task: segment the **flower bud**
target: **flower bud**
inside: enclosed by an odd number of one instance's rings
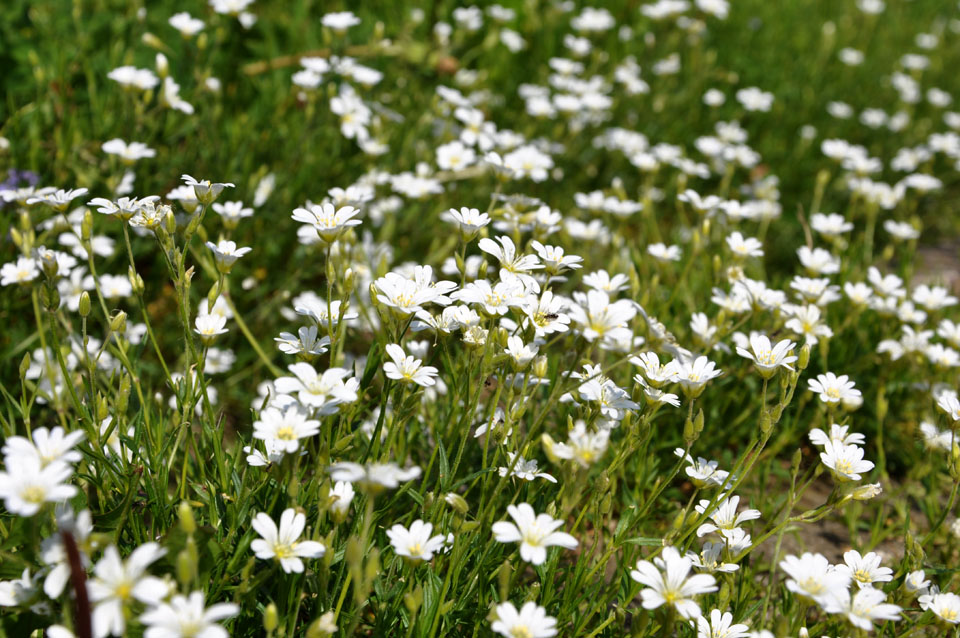
[[[92,236],[93,216],[89,209],[84,213],[81,223],[81,238],[84,243],[89,242]]]
[[[128,267],[128,278],[131,284],[132,289],[135,295],[140,296],[143,294],[145,288],[143,279],[136,271],[132,265]]]
[[[811,349],[809,344],[804,344],[801,348],[798,356],[797,365],[797,370],[799,371],[803,370],[808,366],[810,358]]]
[[[81,317],[85,318],[89,316],[91,309],[91,302],[89,293],[87,291],[83,291],[80,296],[79,301],[79,305],[78,310]]]
[[[124,311],[120,310],[110,319],[110,327],[113,332],[123,334],[126,330],[126,323],[127,315]]]
[[[178,507],[178,514],[180,526],[183,532],[188,535],[192,535],[196,529],[196,523],[190,506],[187,501],[182,501]]]
[[[31,356],[29,352],[24,354],[19,367],[19,373],[21,381],[26,378],[26,374],[31,365]]]
[[[333,635],[337,630],[334,613],[331,611],[327,611],[318,619],[311,624],[307,630],[306,634],[306,638],[327,638]]]
[[[451,507],[462,515],[466,515],[469,510],[469,505],[463,497],[453,492],[449,492],[444,497],[444,501]]]
[[[266,632],[270,634],[276,630],[279,624],[279,616],[277,607],[275,603],[271,602],[265,607],[263,618],[263,625]]]

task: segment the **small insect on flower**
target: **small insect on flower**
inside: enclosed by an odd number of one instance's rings
[[[574,550],[578,545],[578,541],[568,533],[555,531],[564,524],[562,520],[556,520],[546,513],[536,514],[533,508],[527,503],[522,503],[516,506],[510,504],[507,509],[509,515],[515,522],[502,521],[494,523],[492,528],[496,541],[503,543],[520,542],[520,555],[522,559],[535,565],[540,565],[547,559],[546,547],[558,546]]]
[[[326,550],[322,543],[314,541],[298,541],[306,526],[306,516],[292,508],[288,508],[281,515],[279,528],[268,514],[262,512],[257,514],[252,521],[252,527],[262,537],[253,541],[250,546],[259,559],[276,559],[285,573],[301,573],[305,570],[301,558],[318,558],[323,556]]]

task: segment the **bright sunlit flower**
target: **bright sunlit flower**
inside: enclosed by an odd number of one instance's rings
[[[306,516],[292,508],[287,508],[281,515],[279,528],[268,514],[261,512],[256,515],[251,524],[253,528],[261,537],[253,541],[250,546],[258,558],[267,560],[276,559],[285,573],[300,573],[304,571],[303,558],[318,558],[323,556],[326,550],[322,543],[314,541],[299,541],[306,525]]]

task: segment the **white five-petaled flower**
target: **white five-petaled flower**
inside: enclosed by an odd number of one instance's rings
[[[490,627],[493,631],[507,638],[551,638],[557,634],[556,619],[546,614],[546,610],[532,601],[527,601],[519,610],[510,602],[500,603],[496,608],[496,619]]]
[[[298,541],[306,526],[306,516],[289,507],[281,515],[279,528],[268,514],[262,512],[257,514],[252,521],[252,527],[262,537],[253,541],[250,546],[259,559],[277,559],[285,573],[300,573],[304,571],[303,558],[318,558],[323,556],[326,550],[322,543],[314,541]]]
[[[238,248],[235,242],[228,240],[223,240],[216,244],[210,241],[206,242],[206,246],[212,251],[215,259],[218,270],[223,273],[229,273],[236,261],[251,251],[251,247],[246,247]]]
[[[327,468],[332,481],[339,482],[355,483],[368,490],[375,493],[387,489],[394,489],[402,482],[410,481],[420,476],[421,470],[417,465],[409,468],[401,468],[394,463],[373,463],[366,466],[350,462],[338,462]]]
[[[630,574],[632,579],[647,587],[641,591],[642,605],[645,609],[655,609],[665,604],[675,607],[682,618],[689,619],[701,616],[701,609],[693,597],[717,591],[716,579],[711,574],[697,574],[689,577],[693,564],[690,558],[681,556],[676,548],[668,546],[663,549],[662,556],[654,558],[653,562],[640,560]]]
[[[195,327],[194,331],[199,335],[204,344],[209,345],[220,335],[229,332],[226,328],[226,317],[213,314],[199,315],[195,318]]]
[[[836,613],[843,613],[854,626],[867,631],[872,631],[874,621],[881,621],[885,620],[896,621],[900,619],[901,607],[886,602],[886,595],[882,590],[868,587],[859,590],[856,594],[851,597],[850,591],[845,588],[834,592],[834,598],[837,609]]]
[[[745,237],[739,232],[735,231],[726,238],[726,242],[731,251],[735,256],[740,258],[753,257],[760,257],[764,255],[762,244],[758,239],[750,237]]]
[[[737,354],[753,361],[761,375],[765,378],[773,377],[779,367],[794,371],[790,364],[797,360],[797,356],[788,354],[796,345],[793,341],[786,339],[781,340],[775,345],[771,345],[771,341],[767,336],[752,332],[749,338],[750,351],[743,347],[737,347]]]
[[[574,550],[579,543],[572,535],[555,530],[564,524],[562,520],[556,520],[546,513],[536,514],[533,508],[525,502],[515,506],[510,504],[507,509],[509,515],[516,522],[501,521],[494,523],[492,528],[496,541],[503,543],[520,542],[520,555],[522,559],[535,565],[541,565],[546,559],[548,546],[558,546]]]
[[[856,445],[845,445],[839,442],[829,441],[824,445],[824,450],[820,455],[822,463],[831,470],[838,481],[858,481],[862,478],[861,474],[872,470],[874,465],[871,461],[863,460],[864,450]]]
[[[30,455],[6,456],[6,471],[0,473],[0,498],[4,498],[4,505],[9,512],[25,517],[34,516],[46,502],[62,503],[76,494],[77,487],[65,483],[74,474],[71,466],[61,461],[54,461],[43,465],[39,457]]]
[[[462,241],[469,241],[476,237],[480,230],[490,224],[492,220],[486,213],[481,213],[478,209],[465,207],[461,207],[459,210],[451,208],[446,215],[446,221],[452,222],[457,224]]]
[[[206,608],[204,592],[196,591],[187,596],[175,594],[169,602],[162,602],[141,615],[138,619],[147,626],[143,638],[229,638],[229,633],[217,622],[237,615],[241,609],[235,603],[219,603]]]
[[[274,449],[282,450],[287,453],[292,453],[297,451],[300,439],[308,438],[318,433],[320,428],[320,421],[309,419],[306,409],[294,403],[282,410],[275,407],[267,407],[260,415],[260,419],[254,422],[253,438],[269,441],[273,444]]]
[[[844,564],[837,565],[835,569],[847,573],[860,588],[868,587],[877,582],[890,582],[893,577],[893,569],[881,566],[881,556],[873,551],[862,555],[854,549],[844,553]]]
[[[785,583],[788,590],[800,596],[813,600],[827,611],[833,613],[839,611],[835,601],[836,594],[840,591],[846,591],[850,583],[850,574],[836,570],[822,554],[805,553],[801,556],[787,555],[779,564],[780,568],[790,577]]]
[[[831,372],[824,374],[817,375],[817,378],[808,380],[809,389],[819,395],[820,400],[826,403],[837,403],[841,402],[846,403],[850,400],[858,400],[861,396],[861,392],[855,388],[855,383],[849,380],[848,375],[842,375],[838,376]]]
[[[105,153],[118,156],[124,163],[131,164],[140,159],[155,157],[156,151],[145,144],[140,142],[132,142],[128,143],[119,138],[114,138],[102,144],[101,148]]]
[[[431,536],[434,527],[430,524],[418,519],[411,524],[409,529],[398,523],[387,530],[387,535],[396,553],[414,564],[431,560],[434,554],[442,551],[446,543],[446,538],[442,535]]]
[[[213,183],[208,180],[198,180],[189,175],[185,174],[180,177],[186,185],[193,187],[194,193],[197,200],[204,205],[209,205],[215,201],[226,187],[234,187],[234,183]]]
[[[293,212],[292,218],[297,221],[312,226],[321,240],[331,244],[351,227],[359,225],[362,221],[353,218],[361,212],[351,206],[344,206],[338,209],[331,203],[325,203],[321,205],[310,204],[308,208],[296,208]]]
[[[355,378],[343,380],[352,373],[344,368],[331,368],[320,374],[308,363],[300,362],[288,366],[288,370],[295,375],[276,378],[275,386],[278,393],[294,395],[299,402],[305,406],[316,409],[319,415],[329,415],[338,412],[340,404],[356,402],[359,383]]]
[[[36,278],[40,273],[37,261],[29,257],[19,257],[16,262],[7,263],[0,267],[0,285],[5,286],[30,282]]]
[[[157,604],[169,594],[170,586],[161,579],[147,574],[147,568],[167,552],[156,543],[149,542],[135,549],[125,561],[121,559],[116,546],[108,546],[102,558],[95,565],[93,578],[87,583],[91,601],[96,605],[92,615],[94,634],[97,638],[103,638],[108,635],[121,636],[125,635],[126,620],[124,608],[135,600],[149,604]]]
[[[387,355],[392,359],[384,364],[384,371],[388,379],[398,380],[402,383],[413,383],[425,387],[433,386],[436,382],[437,368],[430,366],[423,366],[421,360],[414,357],[406,355],[402,347],[397,344],[388,344],[385,348]]]
[[[732,614],[728,612],[724,613],[717,609],[715,609],[710,612],[709,620],[706,616],[701,616],[697,618],[697,638],[744,638],[749,636],[749,627],[745,624],[740,623],[734,624]]]
[[[314,356],[325,354],[331,342],[329,335],[318,338],[319,334],[317,325],[299,327],[296,335],[286,332],[281,332],[279,337],[274,338],[280,351],[287,354]]]

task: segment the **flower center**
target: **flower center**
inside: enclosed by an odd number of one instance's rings
[[[36,504],[40,504],[44,502],[46,495],[46,490],[43,486],[35,485],[26,488],[21,495],[24,501]]]

